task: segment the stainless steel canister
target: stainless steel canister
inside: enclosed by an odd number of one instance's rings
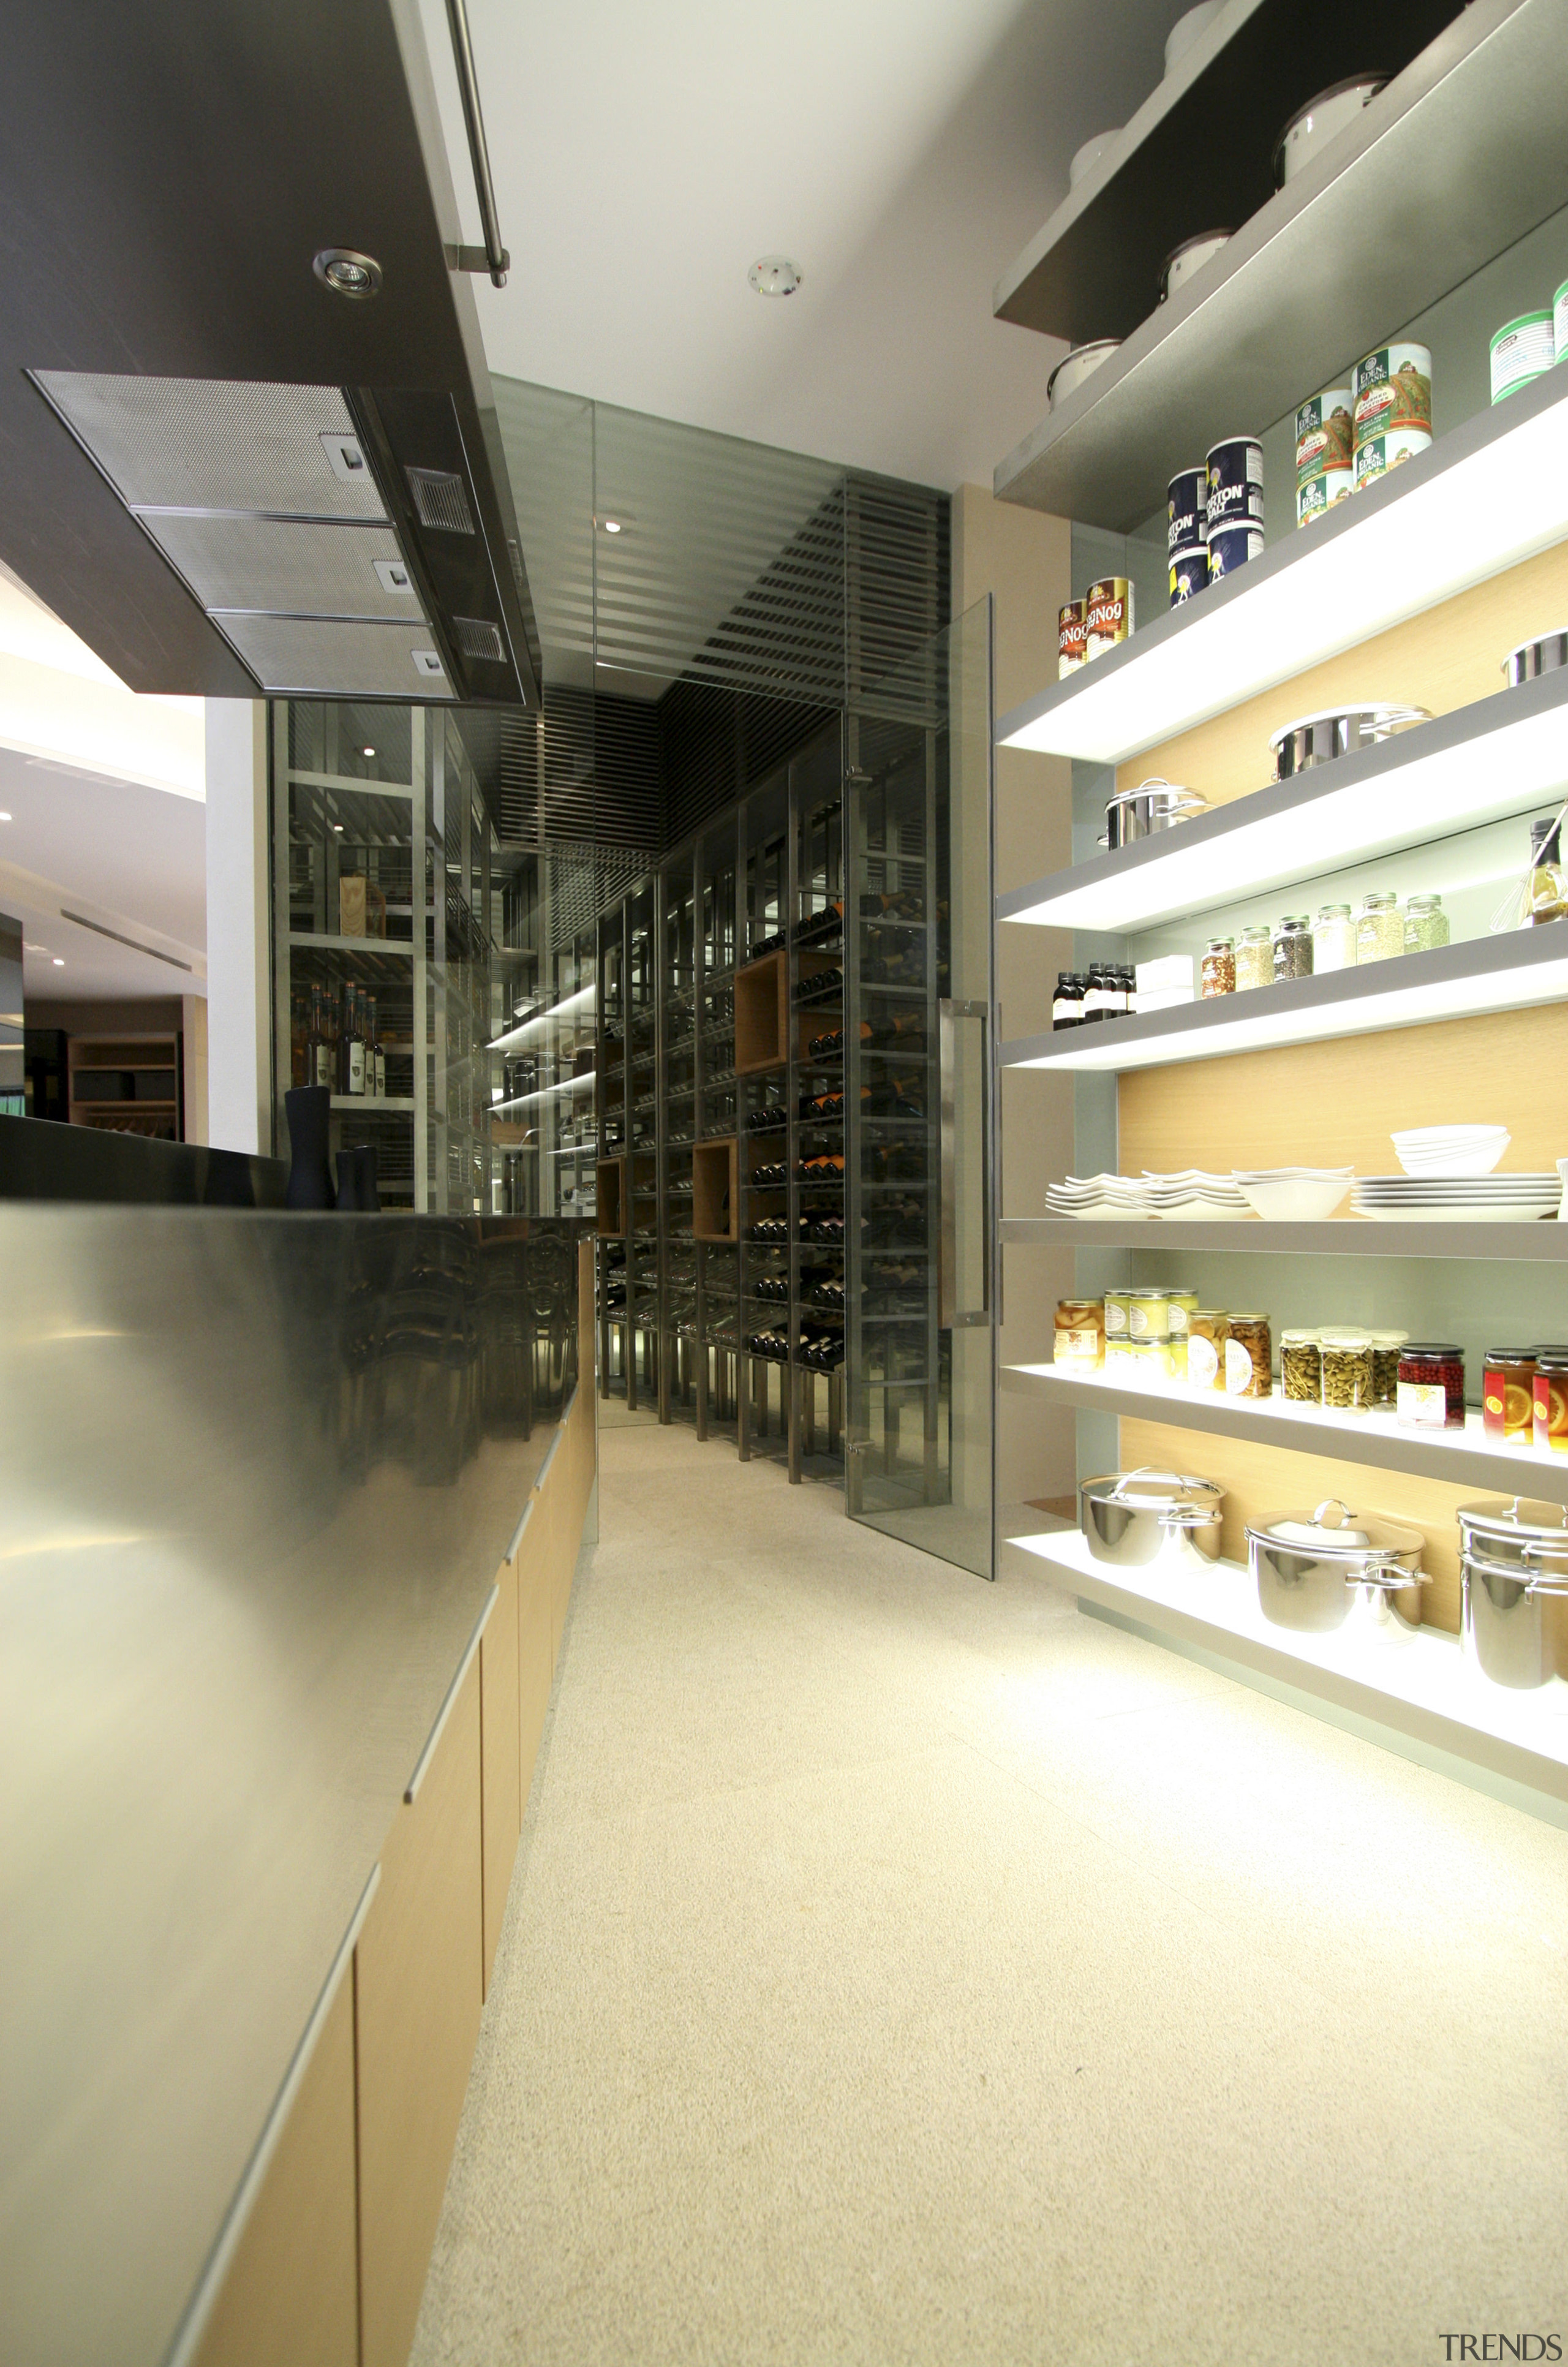
[[[1553,1672],[1545,1630],[1545,1603],[1551,1595],[1568,1593],[1568,1514],[1563,1506],[1545,1501],[1516,1498],[1486,1500],[1457,1509],[1461,1545],[1461,1642],[1471,1663],[1493,1682],[1514,1690],[1534,1689],[1545,1683]]]
[[[1359,1517],[1339,1500],[1326,1500],[1313,1511],[1286,1512],[1246,1530],[1250,1562],[1263,1614],[1276,1625],[1305,1632],[1329,1632],[1342,1627],[1355,1614],[1360,1625],[1381,1626],[1392,1613],[1391,1595],[1426,1581],[1418,1564],[1426,1543],[1420,1532],[1398,1523]]]
[[[1337,710],[1326,710],[1303,718],[1270,736],[1269,746],[1275,761],[1275,780],[1285,780],[1314,765],[1327,763],[1381,742],[1394,731],[1430,718],[1428,709],[1407,706],[1379,704]]]
[[[1113,850],[1152,836],[1208,810],[1207,801],[1200,793],[1153,776],[1134,788],[1116,793],[1106,804],[1107,830],[1103,844]]]
[[[1092,1559],[1122,1569],[1158,1569],[1173,1571],[1204,1571],[1218,1557],[1224,1490],[1202,1478],[1152,1469],[1140,1469],[1130,1473],[1103,1475],[1085,1480],[1080,1487],[1080,1523]]]

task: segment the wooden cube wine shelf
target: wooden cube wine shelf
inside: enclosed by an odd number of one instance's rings
[[[739,1240],[739,1140],[733,1136],[696,1144],[693,1151],[693,1240],[728,1243]]]
[[[788,1018],[788,975],[786,953],[781,949],[737,971],[734,981],[735,1041],[735,1070],[739,1075],[755,1073],[784,1064]]]
[[[624,1155],[596,1162],[596,1231],[601,1236],[622,1238],[626,1233],[629,1212],[626,1181],[626,1161]]]

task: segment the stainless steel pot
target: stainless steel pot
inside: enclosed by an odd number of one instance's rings
[[[1324,145],[1348,126],[1384,85],[1386,77],[1375,73],[1344,79],[1314,96],[1291,118],[1276,140],[1272,161],[1277,187],[1285,186]]]
[[[1233,233],[1228,231],[1213,231],[1198,234],[1186,240],[1167,256],[1161,269],[1159,287],[1159,301],[1164,302],[1176,294],[1183,284],[1196,274],[1226,243]]]
[[[1130,1473],[1104,1475],[1085,1480],[1080,1487],[1080,1523],[1093,1559],[1123,1569],[1158,1568],[1172,1571],[1205,1571],[1218,1557],[1224,1489],[1200,1477],[1144,1468]]]
[[[1568,629],[1563,629],[1522,644],[1512,651],[1502,664],[1507,685],[1517,686],[1542,674],[1568,667]]]
[[[1100,339],[1073,349],[1055,366],[1047,382],[1047,401],[1048,412],[1057,407],[1119,348],[1120,339]]]
[[[1512,1689],[1533,1689],[1548,1682],[1553,1672],[1545,1634],[1544,1610],[1548,1596],[1568,1592],[1568,1510],[1556,1502],[1518,1498],[1484,1500],[1457,1509],[1461,1545],[1461,1640],[1468,1658],[1489,1680]]]
[[[1099,843],[1114,850],[1156,834],[1209,810],[1207,801],[1201,794],[1156,776],[1141,783],[1137,787],[1116,793],[1106,802],[1107,831]]]
[[[1303,1632],[1332,1632],[1354,1618],[1358,1626],[1396,1640],[1387,1624],[1393,1616],[1393,1595],[1427,1581],[1418,1564],[1426,1543],[1420,1532],[1400,1523],[1359,1516],[1339,1500],[1326,1500],[1313,1511],[1284,1512],[1256,1527],[1246,1526],[1249,1559],[1263,1614],[1276,1625]]]
[[[1275,760],[1275,780],[1284,780],[1311,768],[1381,742],[1396,730],[1430,718],[1429,711],[1416,707],[1380,704],[1317,713],[1301,719],[1270,736],[1269,746]]]

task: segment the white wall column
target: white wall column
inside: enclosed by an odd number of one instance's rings
[[[271,1155],[272,1122],[266,708],[263,701],[206,700],[206,824],[209,1138],[215,1147]]]

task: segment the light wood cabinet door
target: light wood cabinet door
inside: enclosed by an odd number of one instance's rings
[[[480,1643],[481,1799],[483,1850],[483,1974],[487,1995],[517,1849],[521,1823],[518,1616],[517,1565],[502,1564],[498,1573],[498,1595]]]

